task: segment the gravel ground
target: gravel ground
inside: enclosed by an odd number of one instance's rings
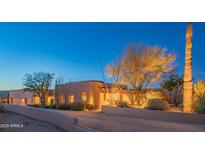
[[[98,131],[109,132],[205,132],[205,125],[194,124],[190,124],[178,123],[161,121],[151,120],[133,117],[126,116],[112,115],[99,112],[86,112],[66,111],[58,111],[75,117],[79,119],[79,124],[82,125],[89,127]]]
[[[0,132],[61,132],[65,131],[60,128],[58,128],[58,127],[48,123],[32,119],[22,115],[16,114],[9,112],[1,113],[0,111]]]

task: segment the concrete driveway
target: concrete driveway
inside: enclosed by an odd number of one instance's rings
[[[116,115],[112,115],[99,112],[87,112],[67,111],[59,111],[79,119],[79,125],[83,125],[90,128],[97,130],[95,131],[110,132],[204,132],[205,130],[205,125],[193,124],[189,124],[177,123],[161,121],[151,120],[133,117]]]

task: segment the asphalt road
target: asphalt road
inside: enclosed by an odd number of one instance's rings
[[[73,116],[79,119],[79,125],[83,125],[90,128],[97,130],[95,131],[110,132],[205,132],[205,125],[193,124],[176,123],[170,122],[151,120],[133,117],[114,115],[113,115],[97,112],[86,112],[66,111],[59,111],[72,116]]]

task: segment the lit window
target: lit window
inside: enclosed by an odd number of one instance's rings
[[[36,96],[34,98],[34,104],[40,104],[40,97]]]
[[[87,99],[87,93],[86,92],[82,92],[82,96],[81,97],[83,101],[86,101]]]
[[[74,95],[69,95],[69,103],[73,103],[74,101]]]

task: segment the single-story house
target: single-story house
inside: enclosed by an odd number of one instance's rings
[[[9,91],[9,103],[11,103],[23,105],[34,104],[38,104],[40,103],[40,99],[35,93],[28,89],[21,89],[17,90],[13,90]],[[49,93],[47,97],[46,98],[46,104],[49,104],[54,102],[54,90],[49,90]]]
[[[0,91],[0,103],[8,103],[9,99],[9,91]]]
[[[55,102],[58,103],[66,103],[81,102],[86,104],[90,104],[94,105],[95,109],[99,109],[103,105],[108,105],[121,102],[127,102],[128,104],[134,102],[138,101],[137,98],[132,98],[132,90],[128,89],[129,88],[125,85],[118,85],[107,83],[102,82],[104,81],[92,80],[87,80],[89,81],[70,82],[62,84],[56,86],[55,91]],[[142,98],[143,95],[145,99],[145,100],[153,98],[161,98],[161,93],[160,91],[156,89],[152,90],[151,89],[144,92],[139,92],[139,97]],[[143,100],[143,99],[140,99],[140,101]]]
[[[81,102],[87,104],[91,104],[95,106],[95,108],[99,108],[101,104],[102,105],[106,105],[103,88],[104,87],[104,83],[101,81],[94,80],[90,80],[88,81],[70,82],[63,84],[57,85],[55,89],[55,99],[56,103],[66,103]]]

